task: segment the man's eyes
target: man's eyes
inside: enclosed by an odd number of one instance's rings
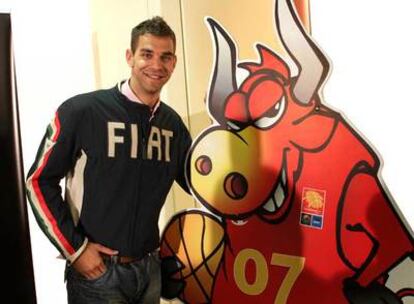
[[[174,55],[168,54],[164,55],[162,55],[159,57],[162,62],[167,63],[172,61],[174,57]],[[154,54],[150,52],[143,52],[139,54],[141,57],[147,60],[152,59],[154,56]]]
[[[141,53],[141,57],[146,58],[144,59],[148,59],[152,58],[152,53],[150,53],[144,52],[146,53]]]
[[[163,62],[168,62],[172,60],[173,58],[173,56],[171,55],[163,55],[162,54],[161,59]]]

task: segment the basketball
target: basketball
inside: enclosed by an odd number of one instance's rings
[[[178,260],[180,267],[173,273],[167,270],[163,272],[170,272],[170,276],[167,281],[175,281],[179,280],[184,283],[184,287],[180,291],[179,298],[186,303],[206,303],[210,302],[214,278],[217,271],[223,254],[224,244],[224,231],[218,219],[208,214],[201,211],[192,210],[190,211],[185,211],[174,216],[167,225],[161,237],[160,258],[164,259],[168,257],[175,257],[174,262]]]

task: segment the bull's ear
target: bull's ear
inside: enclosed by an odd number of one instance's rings
[[[316,109],[313,113],[305,117],[294,122],[293,127],[291,141],[297,148],[306,152],[316,152],[325,148],[329,143],[335,131],[338,121],[338,114],[322,110],[316,111]]]

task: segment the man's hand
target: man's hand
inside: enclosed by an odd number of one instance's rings
[[[81,254],[75,261],[72,265],[76,271],[85,277],[90,280],[97,278],[100,276],[106,271],[106,267],[103,261],[101,254],[112,255],[118,254],[118,251],[113,250],[102,245],[101,244],[89,242],[86,246],[85,250]]]

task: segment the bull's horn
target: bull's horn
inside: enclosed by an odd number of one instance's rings
[[[228,96],[237,89],[237,85],[235,76],[236,62],[236,50],[234,42],[221,26],[212,18],[207,18],[214,41],[215,45],[215,66],[212,75],[210,85],[210,90],[208,96],[208,108],[210,113],[219,124],[225,123],[224,112],[225,101]]]
[[[308,104],[317,93],[327,76],[329,69],[329,62],[320,49],[306,32],[303,27],[297,15],[291,0],[276,0],[275,15],[276,26],[280,37],[285,48],[291,57],[295,62],[299,70],[298,77],[293,88],[293,94],[297,100],[304,104]]]

